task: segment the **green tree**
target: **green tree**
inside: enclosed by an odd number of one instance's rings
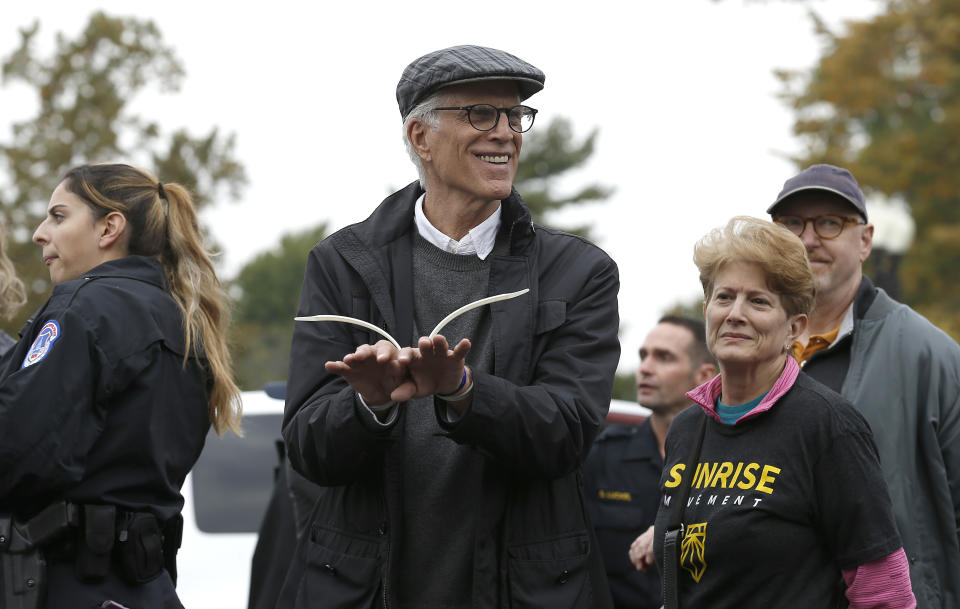
[[[598,130],[594,130],[580,141],[576,141],[571,121],[559,116],[545,126],[537,126],[525,137],[515,182],[516,187],[529,207],[535,221],[541,224],[552,225],[544,219],[551,212],[570,205],[601,201],[607,199],[613,192],[612,188],[595,183],[582,186],[571,195],[556,195],[556,181],[568,172],[582,167],[593,154]],[[590,226],[582,226],[564,229],[582,235],[588,235]]]
[[[246,180],[244,169],[234,157],[234,136],[221,134],[216,127],[198,138],[181,128],[168,133],[153,119],[133,114],[129,108],[137,96],[153,86],[161,93],[176,92],[184,75],[183,66],[152,21],[132,18],[115,18],[96,11],[75,39],[58,33],[54,50],[46,56],[35,49],[40,23],[21,29],[19,46],[2,60],[2,86],[25,85],[36,95],[36,114],[12,126],[12,140],[0,143],[0,212],[11,239],[10,254],[28,289],[29,301],[20,316],[2,327],[13,334],[46,297],[50,288],[48,273],[40,262],[37,248],[30,240],[34,229],[45,213],[46,204],[60,177],[71,167],[86,162],[127,162],[150,169],[163,181],[178,182],[192,190],[199,207],[226,194],[236,199]]]
[[[915,241],[901,268],[904,300],[954,336],[960,339],[960,285],[954,279],[960,264],[960,146],[960,64],[960,0],[886,0],[883,12],[869,20],[851,23],[843,34],[835,34],[814,16],[814,27],[825,43],[825,51],[815,66],[807,71],[780,71],[783,99],[795,110],[794,130],[805,146],[794,159],[800,167],[820,161],[848,167],[857,177],[869,197],[871,191],[902,198],[909,203],[917,228]]]
[[[636,402],[636,378],[634,372],[617,372],[614,379],[612,394],[612,398],[632,402]]]
[[[703,306],[704,301],[702,297],[694,297],[687,301],[677,301],[663,312],[663,316],[670,315],[675,315],[689,318],[704,321]]]
[[[297,310],[307,257],[310,249],[326,236],[326,223],[310,229],[283,236],[280,243],[276,248],[259,255],[243,267],[230,287],[237,303],[232,331],[233,355],[238,382],[243,389],[261,388],[266,382],[286,379],[289,365],[289,355],[294,323],[293,318]]]

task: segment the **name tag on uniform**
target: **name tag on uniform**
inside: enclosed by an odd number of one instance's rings
[[[599,490],[598,494],[601,499],[630,502],[632,498],[630,493],[625,491],[617,491]]]

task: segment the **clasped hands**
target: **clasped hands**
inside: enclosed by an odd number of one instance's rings
[[[339,361],[327,361],[324,368],[329,372],[340,375],[361,397],[368,406],[379,406],[392,401],[399,402],[435,394],[447,395],[456,392],[461,384],[465,368],[465,358],[471,347],[469,339],[462,339],[451,351],[444,336],[438,334],[432,338],[422,336],[415,347],[406,347],[398,350],[390,341],[382,340],[373,345],[362,345]],[[473,380],[468,378],[466,386]]]

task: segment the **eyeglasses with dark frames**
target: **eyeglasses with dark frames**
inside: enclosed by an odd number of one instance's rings
[[[468,120],[472,127],[480,131],[490,131],[497,126],[501,112],[506,114],[509,128],[518,133],[524,133],[532,127],[538,110],[525,105],[517,105],[510,107],[499,108],[489,104],[482,103],[463,106],[434,108],[439,111],[443,110],[466,111]]]
[[[839,237],[845,226],[867,224],[862,219],[831,214],[807,217],[792,215],[780,215],[774,216],[774,221],[782,225],[796,235],[802,235],[808,222],[813,224],[815,233],[822,239],[830,240]]]

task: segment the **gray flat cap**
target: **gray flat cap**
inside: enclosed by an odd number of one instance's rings
[[[774,203],[768,208],[767,213],[774,214],[776,207],[786,199],[797,192],[811,190],[819,190],[833,193],[853,205],[866,221],[867,215],[864,196],[855,178],[848,170],[828,164],[818,164],[809,167],[797,175],[787,180]]]
[[[544,88],[545,74],[534,66],[506,52],[490,48],[471,45],[462,45],[435,51],[416,59],[405,68],[397,86],[396,94],[401,116],[405,119],[411,110],[428,96],[442,87],[454,84],[485,80],[510,80],[516,82],[522,101]]]

